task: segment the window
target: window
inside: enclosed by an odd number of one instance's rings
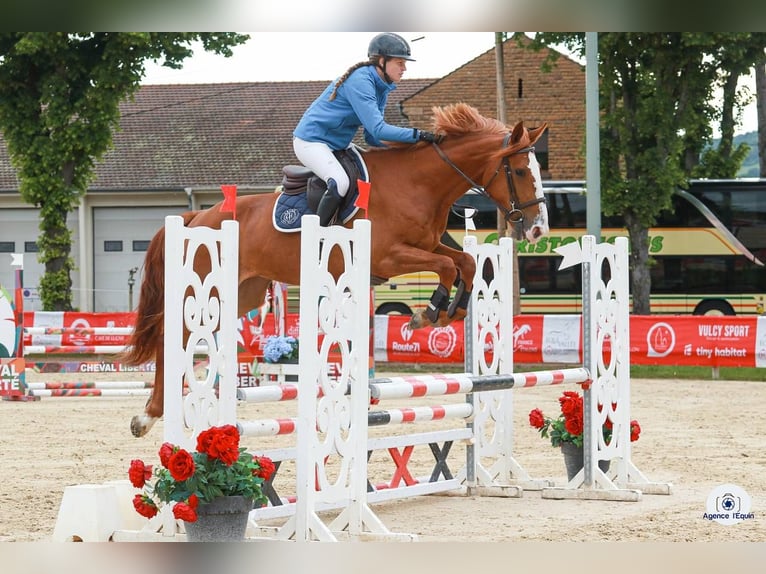
[[[150,240],[134,240],[132,243],[132,250],[135,252],[146,252],[149,246]]]
[[[24,251],[27,253],[37,253],[39,250],[37,245],[36,242],[32,241],[25,241],[24,244]]]
[[[15,251],[15,242],[11,241],[3,241],[1,242],[0,243],[0,253],[14,253]]]
[[[123,242],[120,240],[105,240],[104,243],[104,252],[123,252]]]

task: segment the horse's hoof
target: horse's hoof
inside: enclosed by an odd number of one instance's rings
[[[424,327],[431,322],[427,320],[427,319],[423,313],[418,312],[418,313],[413,314],[408,324],[408,328],[412,330],[419,329]]]
[[[144,436],[147,432],[148,428],[142,421],[142,417],[137,415],[132,418],[130,425],[131,431],[134,437],[139,438]]]

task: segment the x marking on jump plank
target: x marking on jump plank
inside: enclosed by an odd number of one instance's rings
[[[429,482],[437,482],[440,475],[443,475],[445,480],[451,480],[453,477],[447,464],[446,459],[453,443],[453,441],[445,441],[444,445],[440,450],[438,443],[429,443],[429,446],[434,456],[436,463],[432,472]]]
[[[403,479],[405,485],[410,486],[417,484],[417,480],[412,477],[407,467],[410,458],[414,448],[414,445],[404,446],[401,454],[397,448],[389,448],[388,450],[391,457],[396,466],[396,469],[390,483],[390,488],[396,488]]]
[[[273,486],[273,482],[281,465],[282,461],[274,461],[274,471],[269,479],[263,482],[261,486],[263,494],[267,497],[272,506],[277,506],[282,505],[282,501]]]

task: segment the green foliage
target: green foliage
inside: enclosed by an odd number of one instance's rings
[[[39,290],[44,309],[57,308],[61,294],[69,294],[71,300],[72,285],[71,272],[74,268],[74,263],[71,257],[57,257],[57,263],[62,263],[62,268],[56,271],[47,271],[41,278],[39,284]],[[71,305],[66,308],[71,311]]]
[[[707,148],[702,154],[700,164],[694,167],[691,174],[695,178],[720,178],[729,179],[736,178],[742,167],[745,159],[749,155],[751,148],[746,144],[740,144],[729,153],[723,153],[720,147],[712,148]]]
[[[163,61],[164,66],[180,68],[184,59],[192,55],[191,42],[200,41],[205,49],[229,57],[233,46],[243,43],[249,36],[231,33],[97,33],[1,32],[0,37],[0,125],[12,163],[18,172],[22,200],[41,209],[40,261],[45,264],[45,275],[39,287],[45,310],[71,310],[71,281],[60,276],[72,272],[71,237],[66,230],[67,214],[77,207],[93,178],[95,165],[111,147],[113,132],[119,128],[119,104],[139,90],[146,60]]]
[[[232,464],[227,466],[221,460],[200,452],[191,453],[195,468],[194,474],[184,481],[176,481],[172,476],[170,470],[161,467],[156,470],[156,481],[153,488],[153,492],[159,500],[166,503],[184,501],[193,494],[197,495],[201,503],[210,502],[221,496],[243,496],[249,498],[260,505],[268,502],[262,491],[263,479],[257,473],[260,468],[257,460],[243,448],[239,449],[240,453],[238,459]]]
[[[622,215],[630,234],[631,252],[631,288],[635,313],[648,315],[650,288],[648,230],[656,221],[659,214],[670,207],[674,188],[703,173],[709,177],[732,177],[747,152],[742,146],[732,148],[734,108],[744,102],[735,91],[737,77],[763,58],[766,35],[754,33],[677,33],[598,33],[602,212],[607,215]],[[539,33],[531,44],[536,47],[563,45],[581,55],[585,54],[585,34]],[[699,166],[702,152],[712,139],[711,121],[720,121],[725,145],[702,156],[704,162]],[[714,88],[723,87],[724,103],[721,109],[714,108]]]

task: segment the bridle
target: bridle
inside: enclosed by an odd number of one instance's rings
[[[470,184],[472,189],[491,200],[503,214],[507,223],[522,223],[524,218],[523,209],[537,204],[546,202],[545,198],[538,198],[525,202],[521,202],[516,189],[509,160],[510,155],[534,152],[534,146],[528,146],[512,152],[504,157],[502,159],[496,170],[484,187],[476,182],[451,161],[437,143],[433,142],[433,146],[441,158]],[[500,173],[501,168],[504,168],[510,198],[511,210],[498,203],[486,190]],[[509,145],[511,134],[507,133],[503,141],[503,148]]]

